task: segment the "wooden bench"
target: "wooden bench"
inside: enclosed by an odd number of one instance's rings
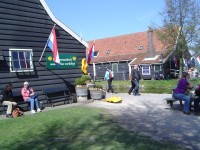
[[[54,108],[54,103],[55,103],[63,101],[65,105],[67,101],[68,105],[69,104],[73,103],[73,97],[67,87],[57,87],[59,88],[51,87],[53,88],[49,88],[43,89],[43,94],[44,92],[47,102],[47,104],[50,104],[52,108],[53,106]]]
[[[172,89],[172,97],[170,98],[166,98],[164,99],[168,105],[169,104],[170,104],[170,108],[171,110],[174,102],[179,101],[181,106],[182,104],[183,106],[182,100],[173,98],[173,93],[174,89]],[[189,96],[190,94],[191,100],[191,104],[193,102],[194,94],[192,92],[188,92]]]
[[[1,113],[5,115],[6,113],[6,106],[1,104],[3,103],[3,99],[2,101],[2,95],[0,95],[0,111],[3,112]]]
[[[24,101],[22,96],[21,93],[19,93],[21,94],[17,93],[12,95],[15,96],[13,98],[16,103],[17,103],[17,107],[19,107],[21,111],[29,111],[30,109],[30,103],[26,101]]]
[[[13,92],[13,98],[16,103],[17,103],[17,107],[19,107],[21,111],[28,111],[29,109],[29,102],[26,102],[24,101],[22,95],[21,97],[21,93]],[[8,105],[2,105],[3,100],[2,102],[0,98],[1,103],[0,104],[0,109],[2,112],[2,114],[6,114],[7,106]]]
[[[171,98],[167,98],[163,99],[167,101],[165,102],[168,104],[170,104],[170,109],[172,109],[173,103],[177,101],[179,101],[181,106],[182,104],[183,106],[182,101],[183,100],[180,100],[176,99],[172,97]]]

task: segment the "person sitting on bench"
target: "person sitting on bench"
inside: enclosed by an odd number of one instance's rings
[[[14,103],[12,89],[12,84],[10,83],[9,82],[6,86],[1,92],[3,102],[2,105],[6,105],[8,106],[7,109],[6,113],[6,117],[12,117],[13,104],[14,105],[16,106],[17,104],[15,101]]]
[[[31,113],[35,114],[33,113],[35,113],[34,106],[35,104],[37,111],[37,112],[41,112],[40,108],[39,107],[38,103],[37,94],[36,96],[34,91],[30,86],[29,88],[29,84],[26,80],[24,83],[24,87],[22,88],[21,93],[23,97],[24,101],[26,101],[30,102],[31,109]]]
[[[190,95],[188,95],[186,94],[187,90],[193,88],[193,86],[189,83],[187,79],[189,79],[190,76],[189,75],[187,72],[183,72],[182,74],[182,78],[180,79],[176,88],[173,93],[173,97],[176,99],[183,100],[184,102],[184,106],[183,113],[187,115],[191,114],[190,113],[190,104],[191,98],[190,100]]]

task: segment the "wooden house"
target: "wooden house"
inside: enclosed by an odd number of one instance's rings
[[[173,58],[173,53],[176,47],[176,44],[171,50],[167,50],[163,43],[158,39],[157,34],[154,33],[153,30],[149,30],[146,32],[142,32],[124,35],[113,37],[95,40],[94,53],[94,58],[91,63],[89,68],[89,72],[93,73],[96,79],[103,79],[106,69],[109,68],[113,70],[115,76],[115,80],[129,80],[129,73],[133,65],[135,64],[139,65],[139,68],[143,79],[151,79],[154,74],[158,72],[162,72],[166,79],[171,74],[170,70],[177,70],[176,62]],[[88,41],[90,48],[94,41]],[[86,54],[89,50],[89,47],[86,51]]]
[[[13,91],[19,92],[23,86],[24,81],[28,81],[33,88],[38,92],[45,88],[51,87],[54,88],[59,88],[62,86],[67,85],[71,92],[74,92],[74,80],[82,75],[81,66],[81,61],[85,56],[85,51],[88,44],[80,37],[55,17],[44,0],[0,0],[0,90],[2,90],[7,83],[11,82],[13,85]],[[54,24],[56,24],[57,41],[58,49],[61,59],[61,65],[56,65],[52,61],[52,52],[47,46],[40,62],[39,61],[46,43],[50,34]],[[43,100],[43,96],[38,99]]]

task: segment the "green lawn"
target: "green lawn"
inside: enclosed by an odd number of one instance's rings
[[[171,89],[175,87],[176,87],[177,83],[178,83],[178,79],[173,79],[169,80],[141,80],[140,83],[140,92],[143,93],[171,93]],[[126,80],[127,81],[119,81],[113,80],[113,82],[112,84],[114,88],[115,92],[126,93],[127,93],[129,88],[131,84],[130,81]],[[96,85],[103,85],[103,86],[105,89],[107,85],[107,81],[103,81],[99,82],[95,82]],[[199,79],[197,79],[190,81],[192,84],[196,86],[199,81]]]
[[[111,119],[107,112],[103,110],[83,107],[73,107],[64,109],[49,111],[32,115],[21,117],[14,119],[10,119],[0,120],[0,149],[3,150],[22,150],[20,149],[29,150],[95,150],[148,150],[146,149],[153,150],[172,150],[181,149],[170,143],[157,142],[147,137],[137,135],[137,134],[127,132],[118,126],[116,122]]]

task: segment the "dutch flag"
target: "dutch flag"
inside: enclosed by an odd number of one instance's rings
[[[57,46],[57,42],[55,28],[53,28],[49,37],[47,41],[47,43],[48,47],[52,50],[53,54],[53,61],[59,64],[60,64],[60,60]]]
[[[88,52],[87,59],[87,64],[90,64],[91,61],[94,57],[94,44],[93,42],[92,46]]]

